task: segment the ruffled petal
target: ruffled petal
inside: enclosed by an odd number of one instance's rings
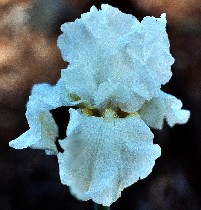
[[[160,81],[161,84],[166,84],[170,79],[172,75],[171,69],[171,65],[174,63],[174,59],[170,53],[170,46],[167,33],[166,32],[166,14],[162,14],[160,18],[150,17],[148,16],[144,18],[143,19],[141,23],[143,27],[144,33],[144,43],[143,48],[144,56],[144,60],[146,64],[146,68],[150,71],[152,72],[156,81]]]
[[[169,94],[163,93],[165,92],[160,91],[160,94],[156,97],[145,103],[141,110],[138,112],[140,116],[145,122],[148,126],[153,128],[162,129],[164,121],[165,120],[167,121],[168,125],[172,127],[176,124],[185,124],[188,120],[190,116],[190,112],[188,110],[182,109],[182,103],[180,100],[173,96]]]
[[[58,46],[60,49],[64,60],[69,62],[72,64],[76,64],[81,61],[86,62],[90,64],[95,58],[99,56],[101,48],[105,50],[109,50],[110,46],[114,46],[119,43],[117,40],[122,36],[128,33],[134,29],[139,23],[139,22],[134,16],[120,12],[117,8],[105,4],[101,6],[101,10],[99,10],[93,5],[89,12],[85,13],[81,15],[81,19],[78,19],[74,22],[70,23],[66,23],[61,26],[61,29],[63,33],[58,39]]]
[[[30,129],[14,140],[10,142],[9,141],[9,146],[14,148],[17,149],[23,149],[29,147],[33,149],[38,149],[45,150],[46,154],[57,154],[58,152],[55,142],[57,137],[58,137],[58,129],[56,124],[50,112],[48,111],[46,112],[40,112],[31,123]]]
[[[29,100],[27,104],[27,113],[31,114],[32,112],[33,114],[50,110],[55,109],[62,106],[71,106],[72,104],[70,100],[62,101],[63,92],[62,92],[64,87],[63,86],[62,82],[59,80],[56,85],[51,85],[47,83],[35,84],[32,88],[31,93],[29,97]]]
[[[103,117],[88,116],[79,111],[71,109],[70,112],[70,121],[67,130],[67,138],[59,142],[64,150],[64,152],[58,154],[58,159],[60,170],[60,176],[63,184],[70,186],[71,192],[78,198],[82,200],[87,200],[91,199],[95,202],[106,206],[110,205],[120,197],[122,190],[136,182],[141,178],[142,179],[148,176],[151,172],[156,159],[160,156],[160,147],[153,143],[153,135],[148,127],[141,119],[137,113],[126,117],[127,118],[115,118],[111,110]]]
[[[63,81],[62,94],[62,96],[65,96],[65,100],[71,101],[71,106],[76,105],[82,103],[86,103],[90,107],[94,106],[94,99],[93,97],[95,92],[97,88],[97,86],[93,79],[91,74],[89,71],[85,71],[84,76],[83,73],[84,69],[84,65],[71,66],[71,64],[67,69],[63,69],[61,72],[61,79],[59,80]]]
[[[144,102],[159,94],[161,84],[168,82],[172,74],[170,70],[171,66],[174,61],[169,51],[169,43],[166,31],[166,20],[165,15],[161,15],[161,18],[147,17],[140,23],[136,18],[131,15],[125,14],[114,8],[108,5],[102,5],[101,10],[98,10],[94,7],[91,8],[90,12],[83,14],[81,18],[72,23],[65,23],[61,28],[63,33],[58,39],[58,45],[62,53],[63,59],[70,62],[68,69],[64,71],[67,82],[68,80],[67,88],[75,94],[79,95],[80,98],[87,100],[99,109],[106,109],[109,103],[112,107],[120,108],[124,111],[129,112],[139,110]]]
[[[62,106],[62,103],[60,99],[60,93],[61,89],[58,85],[52,86],[49,84],[43,83],[41,84],[37,84],[33,86],[29,100],[27,103],[26,118],[27,118],[30,129],[16,139],[10,142],[9,145],[17,149],[21,149],[29,147],[36,149],[41,149],[45,150],[47,154],[57,154],[57,148],[55,144],[56,139],[58,136],[58,129],[56,124],[49,110],[51,110]]]

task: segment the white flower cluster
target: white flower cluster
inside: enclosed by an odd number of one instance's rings
[[[145,17],[140,23],[136,18],[108,5],[102,5],[101,10],[92,7],[90,12],[84,14],[74,22],[63,24],[61,28],[63,33],[58,40],[58,45],[65,61],[70,63],[67,69],[62,70],[60,79],[56,85],[40,84],[34,86],[27,105],[26,115],[30,128],[29,130],[16,139],[10,142],[10,146],[19,149],[30,147],[45,150],[47,154],[56,154],[59,162],[61,180],[63,184],[70,186],[71,192],[78,198],[82,200],[92,199],[94,202],[109,206],[119,197],[123,189],[148,176],[151,172],[155,162],[161,153],[160,147],[152,142],[154,137],[149,127],[161,129],[165,119],[170,126],[186,123],[190,115],[189,111],[181,109],[183,103],[174,97],[161,91],[161,85],[167,83],[171,77],[171,66],[174,61],[169,51],[169,43],[166,31],[166,17],[163,13],[160,18]],[[70,109],[70,120],[67,130],[67,137],[59,142],[64,151],[63,153],[58,152],[55,143],[58,134],[58,130],[50,111],[61,106],[75,106],[79,109]]]

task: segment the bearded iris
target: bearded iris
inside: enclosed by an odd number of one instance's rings
[[[61,28],[63,33],[57,41],[64,60],[70,63],[67,69],[62,70],[61,77],[54,87],[47,84],[39,84],[34,86],[28,102],[26,114],[30,129],[15,140],[10,142],[10,146],[19,149],[28,147],[40,149],[44,149],[47,154],[57,154],[60,171],[61,183],[70,186],[71,191],[78,199],[85,200],[91,199],[97,203],[109,206],[119,198],[123,189],[148,176],[151,172],[156,160],[161,155],[161,149],[157,144],[153,144],[154,136],[149,127],[161,129],[165,119],[170,126],[186,123],[190,115],[188,110],[181,109],[183,103],[173,96],[162,91],[160,86],[167,83],[171,77],[171,66],[174,60],[169,51],[169,43],[166,31],[166,17],[163,13],[160,18],[145,17],[140,23],[134,16],[122,13],[117,9],[104,4],[99,11],[93,6],[89,12],[84,14],[74,22],[63,24]],[[55,141],[58,134],[57,126],[49,111],[61,106],[74,106],[79,109],[70,109],[70,120],[66,131],[67,137],[59,142],[64,152],[57,152]]]

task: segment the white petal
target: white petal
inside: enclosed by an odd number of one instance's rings
[[[62,74],[66,74],[67,87],[68,91],[72,91],[72,94],[77,94],[83,100],[88,100],[89,103],[100,109],[106,108],[109,104],[113,107],[120,108],[124,111],[129,112],[139,110],[145,101],[150,99],[158,94],[160,90],[161,84],[165,84],[170,79],[171,75],[170,68],[174,60],[169,51],[169,43],[166,31],[166,19],[164,14],[161,18],[147,17],[140,23],[136,18],[131,15],[125,14],[114,8],[108,5],[102,5],[102,10],[98,10],[94,7],[91,8],[90,12],[83,14],[81,18],[72,23],[65,23],[61,28],[63,33],[58,40],[58,45],[62,53],[64,59],[70,62],[68,69]]]
[[[26,116],[30,129],[15,140],[11,141],[9,145],[17,149],[21,149],[29,147],[36,149],[43,149],[49,154],[55,154],[58,152],[55,143],[56,139],[58,136],[58,129],[56,124],[49,110],[57,108],[63,105],[60,99],[60,87],[56,86],[52,86],[48,84],[44,83],[42,84],[38,84],[33,86],[29,100],[27,104]]]
[[[187,122],[190,116],[190,112],[188,110],[182,109],[182,103],[180,100],[173,96],[169,94],[167,94],[161,91],[158,97],[156,97],[145,103],[141,110],[139,110],[140,117],[144,120],[147,125],[153,128],[162,129],[164,121],[165,118],[167,122],[171,127],[177,124],[183,124]]]
[[[91,72],[86,70],[83,63],[83,65],[72,66],[70,65],[67,69],[63,69],[61,72],[61,79],[59,80],[62,80],[65,86],[64,88],[66,93],[64,94],[68,100],[72,100],[72,105],[75,105],[81,103],[88,103],[89,107],[94,105],[94,100],[93,98],[95,90],[96,92],[97,87],[96,83],[95,83],[93,78]],[[74,100],[73,102],[72,96],[76,96],[80,100]]]
[[[172,75],[171,68],[171,66],[174,62],[174,60],[169,51],[170,51],[170,47],[167,33],[166,32],[166,15],[162,13],[161,18],[147,17],[144,18],[141,23],[143,25],[144,35],[144,58],[147,68],[153,73],[155,78],[156,78],[156,81],[160,81],[161,84],[164,84],[168,82]]]
[[[153,144],[153,135],[151,131],[136,113],[125,118],[115,118],[110,116],[100,117],[88,116],[76,110],[70,109],[70,121],[67,130],[67,139],[59,141],[65,153],[59,153],[58,158],[61,180],[63,184],[70,186],[72,193],[78,198],[82,200],[87,200],[92,199],[94,202],[109,206],[120,197],[122,190],[136,182],[141,178],[142,179],[148,176],[151,172],[155,162],[155,159],[160,156],[160,146]]]
[[[9,142],[9,146],[14,148],[17,149],[23,149],[29,147],[35,149],[40,149],[45,150],[47,154],[56,154],[58,153],[57,148],[55,144],[56,139],[58,136],[58,129],[52,116],[50,112],[49,111],[47,112],[41,112],[35,117],[35,121],[32,121],[31,125],[29,130],[24,133],[19,137],[13,141]]]
[[[114,8],[108,5],[102,5],[102,10],[98,11],[94,5],[89,12],[81,15],[81,19],[77,19],[74,23],[66,23],[61,26],[61,29],[64,33],[59,37],[58,41],[58,45],[61,51],[64,60],[69,61],[72,65],[73,63],[77,64],[77,61],[84,61],[84,63],[91,63],[94,59],[94,57],[98,57],[99,53],[100,55],[101,45],[105,45],[101,48],[105,50],[112,45],[116,45],[118,39],[125,34],[129,33],[140,23],[134,16],[122,13],[116,8]]]
[[[47,83],[42,83],[40,84],[35,84],[32,89],[30,94],[28,103],[27,104],[27,111],[30,112],[40,112],[49,110],[57,108],[61,106],[61,104],[59,90],[58,86],[53,86]]]

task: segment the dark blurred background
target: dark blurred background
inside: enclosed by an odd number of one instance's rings
[[[19,151],[8,147],[8,142],[21,134],[29,128],[25,116],[25,106],[33,83],[47,82],[54,84],[60,76],[60,70],[68,65],[62,61],[60,53],[56,45],[57,38],[60,33],[60,25],[67,21],[72,21],[80,17],[81,13],[87,12],[92,5],[99,7],[103,2],[119,8],[122,12],[134,14],[139,20],[148,15],[159,17],[162,12],[167,12],[167,29],[170,41],[171,49],[175,62],[172,68],[173,76],[169,83],[163,87],[165,91],[174,95],[183,101],[184,108],[191,110],[191,117],[187,125],[177,125],[171,129],[165,124],[162,131],[153,130],[155,137],[154,142],[159,144],[162,149],[162,156],[157,160],[152,173],[147,178],[136,183],[122,192],[122,197],[112,205],[112,210],[201,210],[201,87],[201,0],[179,0],[175,1],[159,0],[119,0],[113,1],[83,0],[0,0],[0,210],[33,210],[37,209],[50,210],[93,210],[92,201],[82,202],[77,200],[69,193],[68,188],[60,183],[56,156],[48,156],[42,151],[28,149]],[[56,120],[61,127],[60,132],[60,137],[64,137],[68,119],[67,109],[61,108],[52,112]]]

